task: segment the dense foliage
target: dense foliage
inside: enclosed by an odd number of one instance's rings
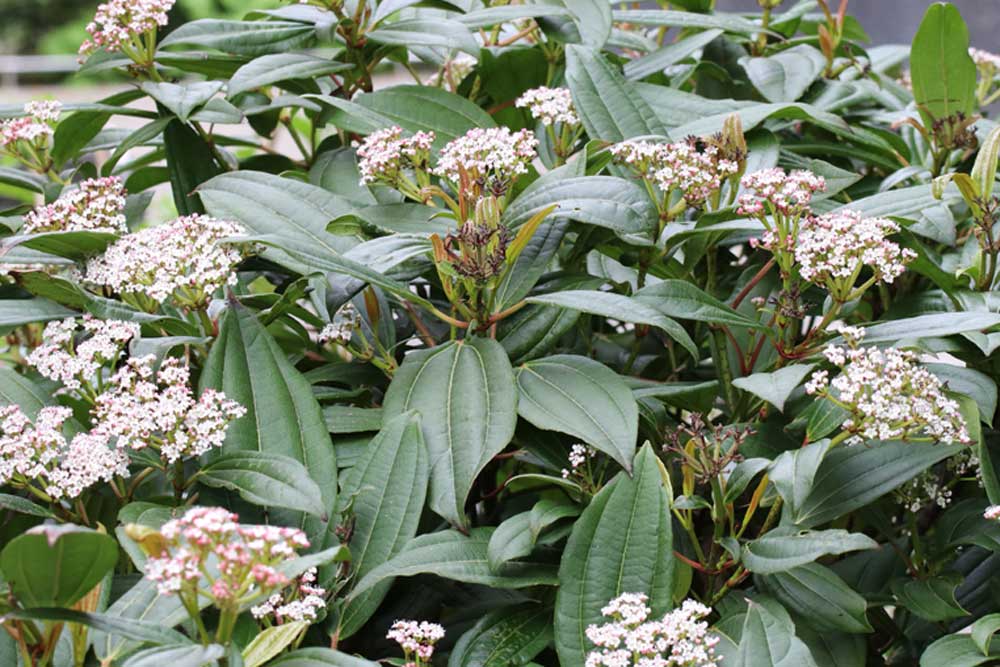
[[[1000,626],[1000,482],[996,430],[1000,304],[997,300],[1000,198],[994,195],[1000,132],[984,111],[1000,94],[1000,56],[969,49],[965,22],[951,4],[930,6],[911,47],[871,47],[844,2],[763,0],[756,16],[712,12],[712,0],[676,0],[657,10],[613,6],[606,0],[523,1],[310,0],[229,18],[188,21],[164,35],[174,0],[108,0],[80,38],[82,70],[112,72],[130,83],[126,91],[87,105],[41,101],[2,110],[0,180],[25,201],[0,216],[0,324],[6,337],[0,368],[0,573],[4,590],[0,661],[6,666],[359,667],[364,665],[738,667],[969,666],[1000,663],[992,638]],[[388,68],[414,76],[415,83],[377,85]]]

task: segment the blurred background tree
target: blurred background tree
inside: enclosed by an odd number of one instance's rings
[[[77,52],[85,27],[92,17],[99,0],[0,0],[0,54],[71,54]],[[196,18],[239,18],[248,11],[259,8],[273,8],[281,5],[277,0],[179,0],[171,13],[171,24],[180,24]]]

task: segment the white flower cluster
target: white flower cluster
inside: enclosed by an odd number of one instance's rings
[[[401,171],[408,168],[423,169],[427,167],[430,151],[436,135],[432,132],[418,132],[409,137],[404,137],[402,128],[395,126],[377,131],[366,137],[357,150],[359,171],[362,185],[380,182],[395,185],[400,176]]]
[[[994,520],[992,521],[1000,520],[1000,505],[990,505],[984,512],[983,517],[988,520]]]
[[[739,172],[739,165],[734,161],[723,157],[717,146],[709,145],[700,150],[695,139],[677,143],[657,143],[646,141],[629,140],[613,146],[610,150],[616,161],[626,165],[641,176],[654,182],[664,193],[678,191],[691,206],[699,205],[720,189],[727,178]]]
[[[903,249],[886,237],[900,230],[896,223],[884,218],[865,218],[857,211],[848,210],[806,218],[794,243],[794,253],[802,277],[825,288],[836,296],[846,296],[838,292],[850,291],[865,265],[873,270],[875,282],[891,283],[905,271],[907,263],[916,258],[917,254],[909,249]]]
[[[434,652],[434,645],[445,636],[444,628],[439,624],[423,621],[419,622],[412,620],[397,620],[391,627],[386,636],[387,638],[397,642],[403,649],[407,660],[415,659],[417,665],[428,664]]]
[[[78,327],[75,319],[69,318],[48,323],[43,332],[43,343],[33,350],[26,358],[27,363],[35,368],[43,377],[60,382],[67,390],[76,390],[93,383],[102,367],[113,365],[119,359],[126,344],[139,334],[140,327],[136,323],[113,320],[101,320],[85,314],[82,321],[82,328],[87,337],[78,343],[75,339]]]
[[[64,423],[72,416],[72,409],[65,407],[44,407],[40,409],[34,423],[15,405],[0,407],[0,484],[14,483],[21,486],[30,486],[56,500],[75,498],[92,485],[100,481],[110,482],[116,475],[124,476],[128,474],[129,457],[121,450],[110,446],[108,439],[96,433],[80,433],[67,440],[63,432]]]
[[[251,608],[251,613],[255,619],[263,619],[273,615],[278,624],[305,621],[310,623],[316,621],[320,610],[326,607],[326,589],[316,586],[317,574],[316,567],[309,569],[298,578],[297,585],[284,593],[276,593],[268,598],[264,603]]]
[[[19,146],[22,142],[28,146],[37,148],[47,143],[54,133],[53,125],[58,121],[62,106],[58,101],[32,101],[25,104],[24,109],[25,116],[8,119],[0,122],[0,147],[14,154],[20,153],[23,146]]]
[[[474,128],[461,137],[449,142],[441,152],[434,173],[456,184],[461,183],[463,172],[471,183],[484,183],[488,188],[504,190],[513,178],[527,172],[528,165],[535,158],[538,141],[529,130],[511,132],[508,127],[493,128]]]
[[[166,359],[155,374],[153,368],[155,357],[149,356],[131,358],[109,380],[107,389],[97,397],[93,413],[98,421],[95,432],[109,438],[116,437],[118,447],[136,450],[154,447],[170,463],[184,457],[196,457],[223,444],[229,423],[245,415],[246,409],[217,390],[206,389],[197,400],[189,386],[190,372],[180,359]]]
[[[947,459],[943,464],[926,470],[895,490],[893,494],[897,502],[915,514],[924,508],[932,505],[942,509],[948,508],[953,500],[953,481],[970,475],[974,476],[982,487],[981,466],[973,448],[965,448],[962,452]]]
[[[570,91],[566,88],[551,88],[544,86],[528,90],[514,102],[518,108],[527,108],[533,117],[548,127],[557,123],[569,125],[576,125],[580,123],[579,117],[574,107]]]
[[[126,203],[126,193],[123,182],[119,177],[112,177],[85,179],[75,188],[59,197],[56,201],[36,208],[25,215],[22,231],[31,234],[45,232],[74,231],[93,231],[113,233],[122,233],[127,231],[124,210]]]
[[[346,345],[351,341],[353,333],[361,324],[361,317],[354,305],[347,302],[336,313],[332,322],[325,325],[318,335],[319,342],[323,344],[331,343]]]
[[[109,0],[98,6],[95,16],[86,29],[91,38],[84,41],[79,50],[80,55],[88,55],[100,48],[110,52],[119,51],[131,46],[134,40],[145,33],[154,32],[161,26],[165,26],[168,21],[168,13],[175,3],[175,0]]]
[[[847,444],[858,444],[868,440],[905,440],[923,436],[939,441],[969,443],[970,438],[957,402],[946,396],[941,381],[926,369],[918,366],[915,353],[895,348],[860,347],[857,342],[860,338],[856,331],[853,336],[846,336],[848,346],[829,345],[824,352],[826,359],[841,369],[840,374],[830,382],[827,371],[816,371],[805,385],[807,393],[826,397],[851,412],[841,427],[851,433]]]
[[[720,638],[709,633],[708,624],[702,619],[711,613],[711,609],[693,600],[685,600],[680,607],[667,613],[659,620],[648,620],[651,610],[647,605],[648,597],[640,593],[624,593],[602,609],[602,614],[613,620],[602,625],[591,625],[585,630],[588,638],[598,649],[587,653],[585,667],[717,667],[713,650]]]
[[[125,236],[109,247],[104,255],[88,262],[85,279],[89,283],[110,288],[122,294],[139,294],[159,304],[171,297],[182,307],[203,307],[210,299],[220,286],[235,284],[234,266],[241,260],[241,253],[231,246],[220,242],[225,238],[246,233],[239,224],[199,215],[192,215]]]
[[[995,71],[1000,71],[1000,56],[988,51],[970,47],[968,51],[970,56],[978,68],[989,68]]]
[[[738,199],[738,213],[742,215],[759,216],[777,212],[787,216],[797,216],[808,211],[813,194],[826,188],[825,179],[805,170],[797,170],[787,173],[782,169],[775,167],[744,175],[741,180],[742,187],[753,192],[744,192]]]
[[[563,478],[567,479],[573,474],[575,474],[580,467],[585,464],[588,459],[596,455],[596,449],[577,443],[572,446],[568,458],[570,465],[570,469],[563,469],[561,472]]]

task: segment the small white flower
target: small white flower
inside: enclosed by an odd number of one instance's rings
[[[905,440],[923,436],[939,441],[966,443],[971,441],[957,402],[946,395],[941,381],[926,369],[918,365],[916,357],[912,352],[895,348],[859,347],[856,342],[864,335],[856,331],[848,340],[848,346],[829,345],[824,351],[824,356],[841,370],[840,375],[829,381],[827,371],[816,371],[806,386],[807,393],[828,397],[849,411],[849,416],[842,426],[852,434],[849,442],[853,444],[869,440]]]
[[[698,206],[721,188],[725,180],[738,172],[739,166],[736,162],[722,157],[718,148],[710,145],[700,150],[696,139],[675,143],[657,143],[648,141],[630,140],[617,144],[610,149],[616,161],[629,167],[640,176],[652,181],[664,193],[678,191],[691,206]]]
[[[116,476],[127,476],[129,459],[125,453],[110,445],[108,438],[96,433],[80,433],[68,441],[63,433],[63,426],[73,413],[67,407],[44,407],[40,409],[33,424],[17,405],[10,405],[0,408],[0,485],[12,482],[19,485],[28,484],[55,499],[73,499],[100,481],[109,482]]]
[[[373,133],[366,138],[357,149],[358,163],[362,184],[381,182],[394,185],[400,176],[401,170],[409,168],[426,168],[429,157],[429,153],[435,137],[434,132],[418,132],[409,137],[404,137],[402,128],[396,126],[383,129]]]
[[[597,648],[586,655],[585,667],[717,667],[714,654],[719,637],[709,633],[708,623],[702,620],[711,613],[711,609],[693,600],[685,600],[680,607],[665,614],[661,619],[648,620],[651,610],[647,605],[648,599],[643,593],[624,593],[602,609],[602,614],[612,620],[601,625],[590,625],[585,630],[588,640]]]
[[[153,359],[152,355],[130,359],[109,379],[108,389],[98,396],[94,409],[94,415],[97,421],[94,432],[109,438],[117,438],[118,448],[138,450],[154,446],[169,463],[185,457],[196,457],[223,445],[229,424],[247,413],[245,408],[218,391],[207,388],[197,399],[189,385],[190,370],[178,359],[171,358],[164,361],[157,373],[152,370]]]
[[[916,253],[909,249],[902,249],[887,237],[900,229],[896,222],[883,218],[864,218],[853,209],[806,218],[794,242],[794,255],[802,277],[828,290],[836,299],[845,300],[865,267],[872,271],[877,282],[891,283],[905,271],[907,263],[916,258]]]
[[[787,173],[782,168],[771,168],[744,175],[741,180],[741,186],[753,192],[746,192],[738,198],[738,214],[754,216],[765,215],[774,211],[790,216],[797,216],[806,212],[815,192],[825,190],[825,178],[804,170],[798,170]]]
[[[447,144],[440,154],[434,173],[456,184],[460,183],[463,171],[471,182],[482,182],[490,189],[505,189],[512,179],[527,172],[528,165],[536,156],[537,140],[529,130],[512,131],[505,127],[493,128],[475,128]]]
[[[94,231],[114,233],[122,233],[127,231],[124,210],[126,203],[126,193],[122,180],[116,176],[84,180],[76,187],[49,204],[38,207],[25,215],[22,231],[31,234],[45,232],[70,231]]]
[[[99,49],[115,52],[132,46],[134,41],[144,34],[166,25],[168,21],[168,13],[175,3],[175,0],[109,0],[98,6],[95,16],[86,28],[91,37],[83,43],[79,49],[80,55],[87,55]]]
[[[108,248],[103,256],[91,260],[87,266],[85,280],[92,284],[109,287],[122,294],[141,294],[158,303],[171,298],[184,307],[199,307],[207,303],[218,288],[236,283],[235,266],[241,259],[241,253],[221,240],[243,234],[245,230],[238,224],[205,216],[193,215],[127,235]]]
[[[542,86],[527,91],[514,102],[518,108],[527,108],[533,117],[548,126],[558,123],[569,125],[579,125],[580,120],[574,108],[571,94],[568,88],[551,88]]]

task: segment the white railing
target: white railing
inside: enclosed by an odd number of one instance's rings
[[[10,88],[17,87],[21,76],[35,74],[70,74],[76,71],[78,67],[76,56],[70,55],[0,55],[0,87]]]

